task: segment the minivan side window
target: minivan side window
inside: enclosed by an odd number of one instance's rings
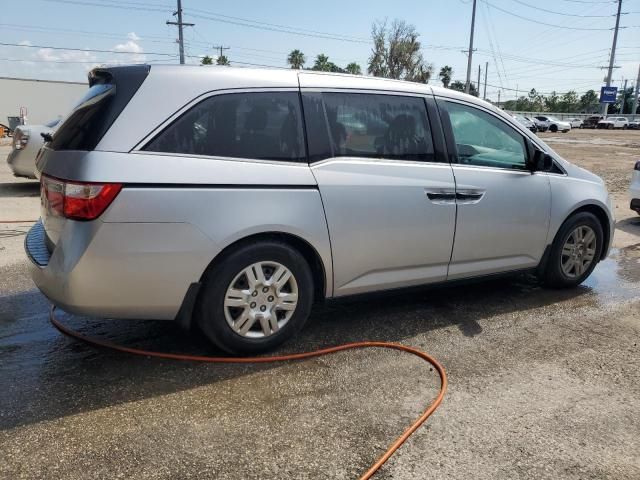
[[[494,116],[479,109],[458,103],[446,101],[445,103],[457,149],[457,163],[463,164],[512,169],[526,169],[527,150],[524,137],[516,130]]]
[[[143,150],[157,152],[253,159],[306,162],[306,158],[299,96],[297,92],[254,92],[215,95],[202,101],[183,114],[146,145]]]
[[[357,157],[380,158],[398,160],[435,161],[433,143],[424,100],[418,97],[360,93],[325,92],[323,93],[303,93],[303,100],[308,137],[310,162],[331,157]]]

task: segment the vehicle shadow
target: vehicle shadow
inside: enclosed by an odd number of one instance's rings
[[[632,233],[640,236],[640,216],[635,216],[637,217],[632,217],[623,219],[618,221],[615,226],[615,230],[620,230],[626,233]]]
[[[40,195],[40,186],[39,181],[35,180],[32,182],[6,183],[0,183],[0,197],[4,198],[7,197],[35,197]]]
[[[139,357],[96,348],[64,337],[48,322],[48,301],[36,289],[0,298],[0,377],[5,385],[0,391],[0,431],[119,404],[176,392],[268,369],[279,368],[280,364],[244,365],[222,364],[201,364]],[[354,297],[317,306],[305,329],[276,353],[281,354],[310,350],[348,342],[370,340],[399,342],[433,330],[455,326],[466,336],[472,337],[484,334],[480,323],[499,315],[516,311],[521,312],[580,297],[590,292],[588,287],[557,291],[543,289],[528,275],[509,278],[455,286],[392,292],[381,295]],[[187,335],[174,322],[117,320],[101,321],[70,316],[61,311],[60,320],[83,333],[121,344],[150,350],[201,355],[220,355],[196,332]]]

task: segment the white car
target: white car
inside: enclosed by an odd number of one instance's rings
[[[542,124],[547,127],[550,132],[556,132],[561,131],[565,133],[569,132],[572,128],[570,122],[562,121],[550,116],[535,116],[534,118],[538,120]]]
[[[36,178],[35,173],[36,166],[35,162],[37,154],[45,141],[41,134],[51,135],[61,120],[57,119],[42,125],[21,125],[15,128],[13,135],[12,150],[6,159],[15,177]]]
[[[640,214],[640,160],[635,163],[634,171],[632,178],[631,185],[629,191],[631,199],[630,208]]]
[[[609,117],[599,121],[596,128],[603,129],[612,129],[616,128],[627,129],[629,125],[628,119],[624,117]]]
[[[570,118],[566,121],[570,124],[572,128],[582,128],[583,122],[581,119],[577,118]]]

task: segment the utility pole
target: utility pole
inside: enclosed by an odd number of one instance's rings
[[[485,65],[484,85],[483,100],[487,101],[486,100],[486,95],[487,83],[488,65],[489,62],[487,61]]]
[[[501,90],[498,90],[498,107],[500,107],[500,106]]]
[[[631,115],[632,113],[632,120],[635,120],[635,117],[638,105],[638,99],[640,92],[640,66],[639,64],[638,73],[638,74],[635,87],[635,93],[633,101],[632,110]]]
[[[223,55],[223,50],[227,50],[231,48],[227,46],[226,47],[221,45],[215,45],[214,44],[213,49],[219,50],[220,54],[219,53],[219,57],[222,57]]]
[[[480,97],[480,91],[481,85],[480,80],[481,82],[481,67],[482,66],[478,65],[478,70],[477,89],[477,97]]]
[[[182,21],[182,4],[181,0],[177,0],[177,11],[172,15],[177,16],[177,22],[171,21],[166,22],[167,25],[174,25],[178,26],[179,40],[179,46],[180,64],[185,64],[184,53],[184,49],[183,26],[193,26],[196,24],[190,23],[186,23]]]
[[[618,0],[618,6],[615,27],[612,46],[608,71],[606,82],[606,87],[610,87],[611,84],[612,74],[614,66],[616,49],[617,39],[619,29],[619,25],[621,12],[622,0]],[[604,117],[607,114],[609,103],[603,103],[601,107],[601,113]]]
[[[472,63],[473,44],[474,36],[475,21],[476,11],[476,0],[473,0],[472,19],[471,26],[469,47],[468,54],[468,61],[466,79],[465,89],[465,93],[469,94],[470,92],[471,71]]]
[[[622,95],[622,102],[621,107],[620,114],[624,114],[624,110],[626,105],[626,95],[628,79],[625,79],[624,84]]]

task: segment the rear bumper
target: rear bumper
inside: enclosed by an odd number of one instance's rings
[[[36,223],[25,238],[25,250],[31,262],[30,271],[34,283],[53,304],[71,313],[101,317],[141,319],[175,319],[191,283],[197,282],[210,259],[212,243],[198,231],[186,224],[178,224],[82,222],[67,220],[55,248],[50,253],[46,246],[46,235],[41,222]]]
[[[13,149],[7,157],[7,162],[15,176],[31,178],[35,178],[35,160],[29,156],[27,150],[19,150]]]

